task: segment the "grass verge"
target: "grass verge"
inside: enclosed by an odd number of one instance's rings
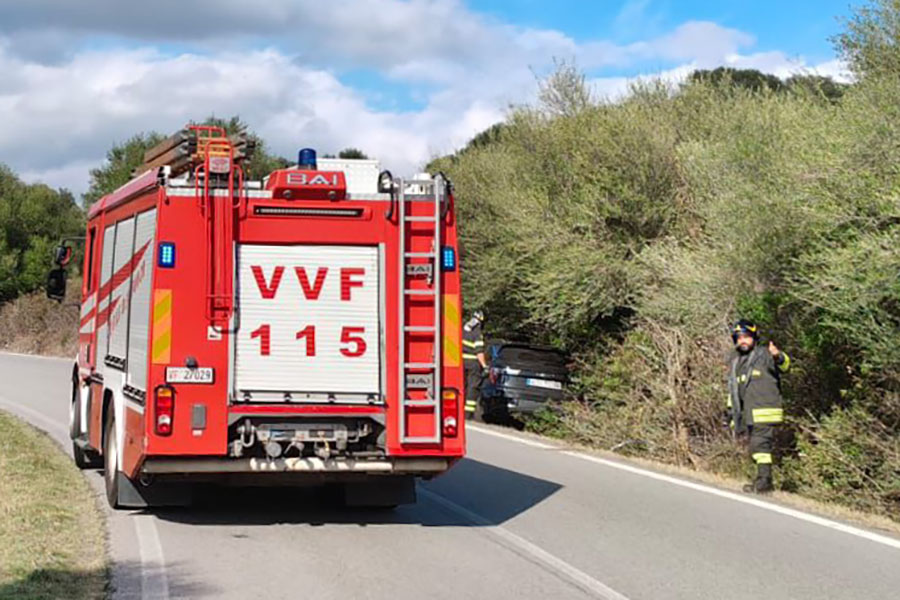
[[[78,470],[49,437],[10,415],[0,411],[0,600],[14,599],[97,599],[105,597],[107,574],[104,525],[92,491]]]

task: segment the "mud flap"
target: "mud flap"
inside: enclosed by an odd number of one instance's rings
[[[389,477],[379,477],[366,481],[346,483],[343,486],[343,502],[346,507],[390,507],[403,504],[412,504],[416,502],[415,478],[411,476],[393,476]]]
[[[120,471],[117,475],[119,505],[124,508],[182,507],[190,506],[193,500],[192,485],[183,483],[166,483],[154,482],[148,485],[134,482]]]

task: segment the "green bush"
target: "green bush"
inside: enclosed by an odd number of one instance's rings
[[[760,321],[765,339],[772,339],[795,358],[793,373],[784,381],[789,420],[781,447],[786,458],[780,481],[784,487],[896,517],[900,492],[900,343],[900,136],[900,74],[867,76],[823,100],[822,81],[792,81],[788,89],[728,84],[726,72],[713,81],[699,76],[676,88],[658,84],[639,85],[619,103],[595,103],[571,88],[582,80],[564,71],[544,85],[563,84],[558,93],[541,92],[547,106],[517,108],[505,121],[455,155],[438,159],[430,168],[446,171],[456,185],[461,232],[463,283],[467,306],[487,309],[489,331],[500,337],[519,337],[559,346],[573,355],[574,401],[532,420],[530,428],[606,448],[732,474],[742,473],[748,464],[721,423],[725,393],[725,358],[730,346],[728,324],[741,315]]]

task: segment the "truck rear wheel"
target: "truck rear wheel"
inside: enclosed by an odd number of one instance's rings
[[[105,424],[104,440],[103,445],[104,473],[105,487],[107,500],[110,506],[115,509],[120,507],[119,499],[118,480],[118,452],[115,428],[115,419],[113,415],[110,415]]]

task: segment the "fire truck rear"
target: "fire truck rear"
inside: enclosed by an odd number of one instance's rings
[[[336,484],[349,505],[393,505],[415,501],[415,477],[429,478],[444,472],[465,453],[462,409],[461,310],[456,226],[451,185],[441,175],[405,181],[378,170],[376,161],[316,161],[314,151],[301,151],[298,167],[275,171],[261,182],[245,181],[241,167],[247,144],[213,127],[188,127],[147,153],[140,175],[90,208],[87,225],[78,358],[72,374],[71,431],[76,462],[83,468],[104,466],[108,501],[114,507],[184,503],[197,482],[236,485]]]

